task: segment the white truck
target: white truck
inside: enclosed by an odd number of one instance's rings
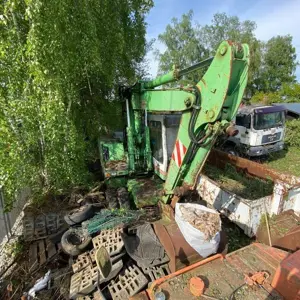
[[[268,155],[269,153],[282,150],[284,146],[285,120],[285,108],[282,106],[271,106],[252,105],[248,106],[241,106],[235,119],[235,126],[238,131],[237,135],[228,138],[223,144],[221,148],[225,151],[231,154],[236,155],[253,157],[257,156]]]

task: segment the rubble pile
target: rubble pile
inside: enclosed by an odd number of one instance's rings
[[[48,211],[44,209],[39,214],[38,210],[25,212],[23,220],[23,235],[25,250],[23,257],[13,274],[22,274],[17,278],[18,286],[12,286],[11,282],[16,282],[14,275],[7,278],[5,294],[9,295],[5,299],[11,299],[12,294],[23,300],[28,300],[34,297],[41,299],[78,299],[91,300],[102,299],[125,300],[139,293],[150,285],[154,281],[171,273],[171,267],[176,270],[180,265],[189,265],[186,254],[193,258],[201,259],[182,237],[180,244],[181,249],[178,254],[173,251],[177,246],[176,239],[180,233],[174,217],[171,221],[177,233],[169,239],[164,238],[167,228],[157,227],[152,222],[160,219],[162,209],[161,205],[149,205],[139,209],[129,201],[128,191],[122,191],[122,198],[117,188],[115,192],[101,184],[89,191],[80,188],[70,193],[63,207]],[[218,214],[206,213],[182,209],[185,218],[196,228],[203,231],[208,238],[216,233],[220,227]],[[108,202],[114,200],[115,207],[111,208]],[[109,266],[103,274],[101,265]]]

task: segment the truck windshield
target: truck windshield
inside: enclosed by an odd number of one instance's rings
[[[253,128],[257,130],[273,128],[278,126],[282,126],[284,121],[284,112],[273,112],[271,113],[266,113],[256,114],[254,115]]]

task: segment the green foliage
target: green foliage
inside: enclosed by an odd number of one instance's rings
[[[263,58],[263,63],[261,67],[260,75],[260,79],[257,85],[257,89],[265,92],[270,91],[274,92],[279,90],[283,83],[293,83],[296,78],[294,74],[297,65],[296,56],[296,50],[292,43],[292,38],[289,34],[285,36],[277,36],[272,38],[266,43],[264,45],[262,54]]]
[[[285,103],[300,102],[300,84],[296,83],[284,83],[280,89],[278,91],[274,92],[266,92],[260,91],[256,92],[252,98],[251,99],[251,103],[259,103],[267,105],[271,105],[273,103]]]
[[[251,244],[251,239],[235,224],[231,222],[226,218],[222,218],[222,228],[225,232],[228,240],[228,253],[235,251]]]
[[[158,36],[158,40],[166,46],[167,48],[165,52],[161,54],[157,49],[155,53],[159,62],[159,74],[163,74],[168,72],[172,69],[173,65],[179,66],[181,68],[188,67],[200,61],[209,56],[209,51],[200,43],[192,23],[193,12],[190,10],[187,14],[183,14],[181,20],[174,18],[172,19],[171,24],[166,27],[166,31]],[[188,75],[186,79],[195,83],[200,80],[196,73]]]
[[[298,83],[294,83],[290,84],[284,83],[279,91],[279,93],[285,100],[285,102],[300,102],[300,84]]]
[[[86,183],[89,179],[85,161],[93,154],[96,138],[101,130],[120,126],[121,105],[114,105],[117,83],[132,83],[142,71],[141,62],[146,52],[145,29],[145,15],[153,4],[150,0],[85,1],[8,0],[1,3],[0,34],[1,77],[0,98],[0,184],[5,187],[7,207],[11,207],[17,191],[28,185],[37,196],[52,191],[56,191],[74,185]]]
[[[290,120],[286,121],[286,127],[285,138],[285,142],[290,146],[296,147],[300,147],[300,119],[293,119],[295,120]]]
[[[22,239],[18,238],[18,239],[10,243],[5,244],[4,248],[5,252],[12,256],[14,258],[19,257],[24,252],[25,248],[24,241]]]
[[[298,146],[294,147],[293,146],[289,146],[284,149],[284,150],[276,152],[271,153],[269,157],[267,162],[266,162],[268,166],[277,170],[284,173],[287,173],[300,177],[300,149]]]
[[[255,94],[251,99],[251,103],[253,103],[269,105],[273,103],[283,102],[279,94],[274,92],[270,92],[266,93],[260,91],[260,92],[255,93]]]
[[[204,174],[211,178],[217,182],[223,187],[232,192],[237,194],[242,197],[246,199],[251,199],[255,200],[263,197],[272,194],[273,186],[273,182],[270,180],[264,180],[254,177],[248,176],[240,170],[237,170],[233,165],[227,164],[223,170],[211,165],[207,164],[204,169]]]
[[[294,72],[297,65],[295,49],[292,45],[292,37],[288,35],[274,37],[265,43],[259,40],[255,37],[256,23],[249,20],[242,21],[236,16],[231,16],[224,13],[218,13],[214,15],[210,24],[203,26],[193,23],[193,13],[191,10],[188,14],[184,14],[181,20],[173,19],[171,24],[167,26],[165,32],[159,35],[158,39],[166,48],[165,52],[160,53],[157,49],[156,56],[159,60],[159,73],[164,73],[170,70],[172,64],[177,64],[182,68],[189,66],[209,56],[214,55],[220,43],[224,40],[230,40],[242,43],[248,43],[250,47],[250,60],[248,84],[245,95],[247,99],[254,95],[256,91],[269,92],[277,92],[283,83],[293,83],[295,80]],[[200,72],[191,78],[193,82],[198,81],[200,77],[203,73]]]

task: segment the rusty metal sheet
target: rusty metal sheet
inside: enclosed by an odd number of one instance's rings
[[[297,251],[300,247],[300,218],[291,210],[289,210],[284,212],[279,215],[273,216],[269,221],[270,232],[271,238],[272,246],[289,251]],[[258,241],[265,244],[269,244],[269,240],[266,225],[265,223],[261,223],[256,235]]]
[[[216,149],[212,149],[209,155],[208,160],[209,163],[218,167],[223,168],[229,163],[239,169],[241,169],[250,175],[258,177],[264,179],[271,179],[274,181],[280,181],[293,187],[300,186],[300,178],[289,174],[280,172],[265,165],[257,163],[253,161],[232,155]]]
[[[168,224],[164,225],[158,222],[153,224],[155,232],[164,248],[166,252],[170,259],[169,266],[171,272],[174,272],[185,267],[190,265],[203,259],[203,257],[201,256],[187,243],[175,221],[173,221]],[[221,240],[218,251],[220,253],[227,254],[227,238],[224,232],[221,232]]]
[[[274,296],[274,299],[281,299],[277,292],[272,288],[271,283],[279,264],[284,258],[288,256],[287,252],[261,244],[255,243],[231,253],[224,257],[220,255],[216,255],[203,260],[176,272],[157,280],[147,289],[148,297],[155,300],[155,293],[159,290],[164,292],[168,299],[201,299],[198,297],[194,297],[190,290],[189,285],[191,277],[199,277],[203,280],[205,285],[204,294],[219,299],[229,299],[235,289],[245,283],[245,275],[251,276],[258,271],[265,271],[270,275],[264,284],[264,288],[271,294],[270,299]],[[259,287],[253,287],[244,286],[240,292],[237,298],[246,300],[259,299],[263,300],[268,296],[266,291]]]
[[[296,300],[300,298],[300,271],[299,273],[300,265],[300,250],[290,255],[280,263],[280,267],[278,267],[275,275],[272,282],[272,286],[275,290],[279,292],[281,296],[285,299],[291,299]]]
[[[192,264],[203,259],[185,240],[178,227],[175,221],[171,223],[165,226],[159,223],[153,224],[155,232],[164,248],[166,252],[170,259],[169,266],[172,273],[182,268]]]

